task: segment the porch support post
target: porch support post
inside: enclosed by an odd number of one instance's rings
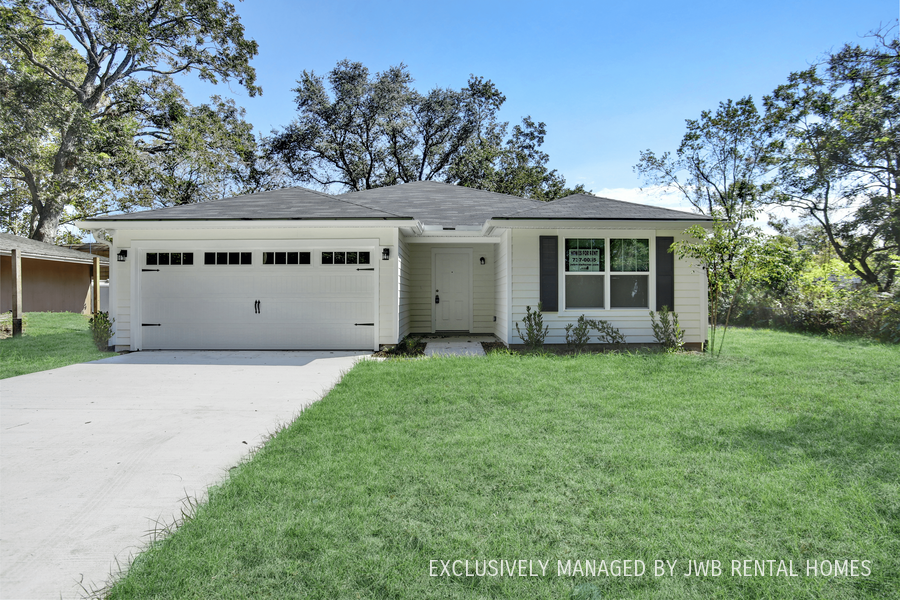
[[[22,333],[22,277],[21,250],[12,247],[11,252],[12,299],[12,336],[20,336]]]
[[[95,315],[100,312],[100,295],[99,284],[100,260],[98,256],[93,256],[92,281],[92,314]]]

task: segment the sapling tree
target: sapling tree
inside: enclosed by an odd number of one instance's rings
[[[708,296],[711,318],[710,352],[717,356],[721,354],[732,310],[735,300],[746,286],[754,282],[765,281],[778,275],[781,265],[772,245],[778,243],[754,226],[746,226],[747,235],[735,235],[726,222],[716,218],[711,230],[697,224],[684,232],[692,238],[676,242],[672,249],[679,257],[692,259],[706,272],[708,281]],[[724,303],[726,310],[721,339],[717,341],[718,314]]]

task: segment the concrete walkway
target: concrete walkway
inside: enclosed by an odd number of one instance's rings
[[[165,352],[134,353],[0,381],[0,599],[81,598],[84,590],[102,586],[119,564],[128,565],[129,557],[141,550],[158,521],[171,523],[186,496],[203,498],[207,487],[223,480],[228,471],[281,425],[290,422],[303,408],[322,397],[365,352]]]
[[[482,342],[494,342],[498,339],[491,335],[436,335],[432,336],[426,336],[421,339],[426,342],[425,356],[484,356],[485,352],[482,346]]]

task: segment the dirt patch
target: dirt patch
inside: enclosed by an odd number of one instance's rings
[[[413,340],[407,337],[399,344],[388,347],[386,346],[372,355],[375,357],[384,358],[411,358],[425,355],[425,350],[427,343],[421,340]]]
[[[0,314],[0,339],[5,339],[11,337],[12,333],[12,315],[11,311]]]
[[[493,342],[481,342],[485,354],[500,350],[507,350],[508,348],[504,343],[499,341]]]

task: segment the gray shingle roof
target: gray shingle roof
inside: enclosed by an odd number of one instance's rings
[[[641,220],[664,221],[712,221],[711,217],[698,214],[605,198],[584,194],[575,194],[550,202],[540,203],[540,206],[512,214],[499,215],[495,218],[504,219],[540,219],[563,220]]]
[[[358,204],[347,198],[341,198],[300,187],[282,189],[194,204],[190,204],[91,219],[92,222],[105,221],[132,221],[223,220],[297,220],[396,219],[411,218],[399,214]]]
[[[451,227],[464,226],[480,226],[490,219],[609,220],[703,221],[712,219],[701,215],[581,194],[576,194],[551,202],[544,202],[503,194],[431,181],[421,181],[368,190],[347,193],[336,196],[299,187],[295,187],[194,204],[95,218],[90,222],[121,221],[240,220],[336,220],[359,219],[415,219],[426,225]]]
[[[0,254],[8,256],[12,248],[17,248],[21,250],[23,257],[92,264],[93,255],[87,253],[58,246],[7,233],[0,233]],[[99,257],[102,264],[108,264],[108,259],[104,257]]]
[[[340,197],[369,207],[409,214],[426,225],[461,226],[481,226],[489,219],[498,215],[515,213],[538,207],[547,203],[509,195],[431,181],[418,181],[392,186],[343,194]]]

